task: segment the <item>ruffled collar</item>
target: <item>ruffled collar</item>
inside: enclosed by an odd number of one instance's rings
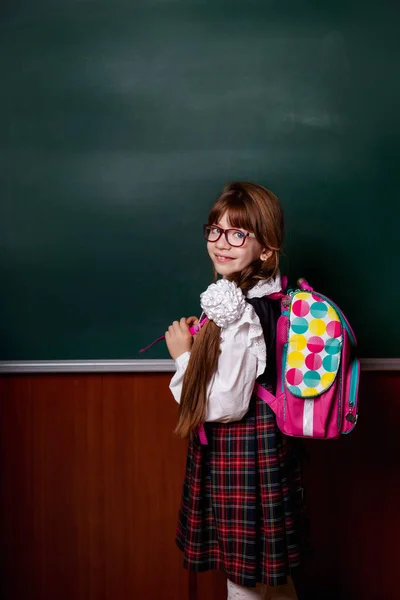
[[[247,298],[258,298],[269,295],[275,293],[280,292],[282,289],[281,278],[279,270],[275,277],[267,280],[261,280],[250,289],[247,293]]]

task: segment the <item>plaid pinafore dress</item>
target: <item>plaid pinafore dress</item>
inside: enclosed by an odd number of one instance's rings
[[[291,569],[299,564],[298,526],[302,510],[302,488],[300,466],[290,438],[283,435],[277,427],[274,414],[267,404],[254,396],[247,413],[241,421],[229,423],[205,423],[208,446],[202,445],[197,435],[189,443],[181,505],[175,542],[184,554],[184,567],[199,572],[215,569],[223,570],[229,579],[238,585],[253,587],[259,582],[274,586],[284,584]],[[267,369],[257,380],[264,385],[275,385],[275,342],[276,322],[279,315],[279,301],[265,298],[249,299],[260,319],[267,344]]]

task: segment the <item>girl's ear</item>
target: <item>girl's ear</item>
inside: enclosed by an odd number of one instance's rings
[[[264,262],[265,261],[269,259],[272,255],[272,251],[268,251],[264,248],[260,256],[260,260]]]

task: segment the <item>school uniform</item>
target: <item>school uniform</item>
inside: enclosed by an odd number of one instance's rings
[[[280,312],[279,301],[264,297],[282,289],[279,275],[273,280],[261,281],[247,293],[245,310],[240,319],[221,328],[221,351],[217,370],[209,385],[205,428],[208,444],[202,445],[197,434],[189,443],[181,505],[176,536],[177,545],[184,552],[184,566],[190,570],[201,572],[213,569],[222,569],[230,581],[242,586],[255,587],[258,582],[274,586],[285,584],[290,571],[299,564],[298,523],[301,513],[302,484],[299,464],[290,440],[278,430],[274,414],[267,404],[252,393],[255,381],[266,387],[275,386],[275,342],[276,322]],[[179,403],[183,378],[191,353],[185,353],[176,360],[177,370],[169,386],[175,398]]]

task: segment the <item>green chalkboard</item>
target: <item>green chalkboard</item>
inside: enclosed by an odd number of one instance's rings
[[[212,279],[201,231],[208,209],[226,181],[243,178],[269,186],[280,196],[286,212],[287,232],[283,269],[293,279],[306,275],[315,288],[334,298],[354,325],[363,357],[399,357],[394,302],[400,297],[398,270],[399,184],[399,3],[391,1],[285,0],[5,0],[0,9],[1,114],[0,231],[0,360],[97,359],[140,358],[136,350],[160,335],[174,318],[197,312],[199,294]],[[163,344],[152,349],[144,358],[167,358]]]

